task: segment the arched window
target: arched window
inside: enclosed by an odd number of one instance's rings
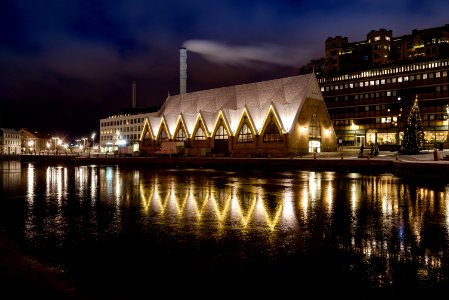
[[[245,123],[244,123],[241,128],[238,134],[238,138],[237,142],[240,143],[249,143],[253,141],[253,135],[251,130],[249,126]]]
[[[279,131],[277,127],[272,120],[268,125],[266,129],[263,137],[263,141],[266,142],[275,142],[280,141],[280,135]]]
[[[200,127],[199,126],[195,134],[194,139],[195,140],[206,140],[206,137],[204,132],[202,128]]]
[[[319,120],[316,114],[313,114],[310,122],[309,131],[309,137],[312,138],[320,138],[321,136],[321,130]]]
[[[224,127],[222,126],[224,125],[220,125],[220,126],[217,130],[215,134],[215,139],[222,139],[220,140],[228,139],[228,135]]]
[[[181,127],[177,132],[175,136],[175,141],[185,141],[186,139],[186,134],[183,128]]]

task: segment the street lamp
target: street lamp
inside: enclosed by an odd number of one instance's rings
[[[91,137],[92,139],[92,149],[94,149],[94,141],[96,133],[94,132],[93,132]]]
[[[446,107],[447,118],[448,124],[448,130],[447,137],[447,141],[449,141],[449,104],[447,104]]]
[[[29,140],[28,144],[29,148],[29,153],[31,154],[33,152],[33,148],[34,142],[33,140]]]

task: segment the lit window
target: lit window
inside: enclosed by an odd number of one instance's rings
[[[268,125],[266,129],[263,137],[263,141],[266,142],[275,142],[280,141],[280,135],[279,131],[277,127],[272,120]]]
[[[184,130],[182,129],[184,128],[180,128],[176,134],[175,139],[175,141],[185,141],[186,139],[186,135]]]
[[[223,125],[220,125],[220,126],[217,130],[215,134],[215,139],[222,139],[220,140],[228,139],[228,135],[225,129],[224,129]]]
[[[205,140],[206,138],[206,137],[202,128],[200,127],[199,127],[194,137],[194,140]]]
[[[244,123],[239,132],[238,137],[238,143],[248,143],[253,141],[253,136],[250,127],[245,123]]]

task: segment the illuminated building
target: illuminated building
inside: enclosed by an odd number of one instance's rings
[[[147,117],[149,112],[154,112],[158,108],[128,108],[114,114],[112,114],[106,118],[100,119],[100,130],[99,151],[102,153],[113,153],[121,148],[126,153],[129,146],[132,152],[138,151],[140,135],[142,131],[145,118]]]
[[[150,113],[146,119],[142,133],[140,149],[142,155],[156,155],[164,142],[176,142],[180,146],[182,156],[204,156],[211,155],[241,157],[260,156],[277,157],[302,154],[311,152],[332,151],[336,150],[336,138],[315,73],[301,75],[267,81],[238,85],[169,96],[158,112]]]
[[[426,145],[446,142],[448,135],[448,107],[449,103],[448,80],[449,58],[449,24],[441,27],[418,30],[413,30],[412,34],[393,38],[392,31],[383,29],[369,32],[366,41],[349,43],[346,37],[337,36],[326,40],[326,67],[323,73],[317,75],[323,97],[337,136],[342,138],[345,145],[358,145],[373,142],[384,146],[401,144],[407,112],[416,97],[418,99],[424,132],[424,137]]]
[[[0,128],[0,155],[20,155],[21,153],[21,134],[17,131],[13,129],[5,128]]]

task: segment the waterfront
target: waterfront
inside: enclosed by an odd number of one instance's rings
[[[159,169],[118,166],[51,166],[13,161],[0,162],[1,204],[1,227],[19,252],[24,254],[39,269],[51,269],[63,282],[56,282],[65,298],[102,299],[138,299],[156,294],[201,296],[226,295],[276,295],[314,291],[317,295],[358,290],[393,291],[405,292],[411,289],[440,290],[449,288],[449,181],[408,180],[389,173],[367,174],[352,172],[289,170],[272,172],[253,170],[239,171],[204,169]],[[7,291],[14,283],[5,267],[1,279]],[[36,295],[33,278],[23,278],[32,286],[28,289],[18,288],[14,291]],[[19,282],[26,274],[14,274]]]

